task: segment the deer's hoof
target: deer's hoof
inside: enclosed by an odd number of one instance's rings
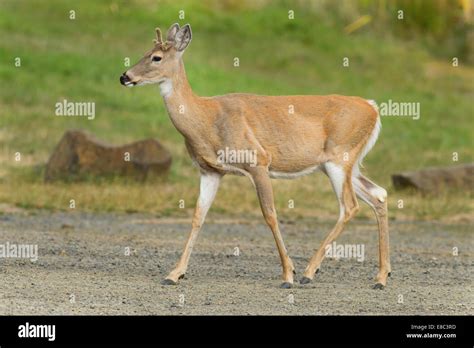
[[[293,284],[292,284],[288,282],[283,282],[280,286],[280,288],[287,289],[292,288]]]
[[[166,278],[167,279],[162,280],[161,283],[163,285],[177,285],[177,281],[176,283],[174,280]]]
[[[373,289],[377,289],[382,290],[386,287],[384,285],[380,283],[376,283],[373,287]]]
[[[307,284],[311,282],[313,280],[307,277],[302,277],[300,280],[300,284]]]

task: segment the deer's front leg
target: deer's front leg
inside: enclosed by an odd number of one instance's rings
[[[274,205],[274,200],[272,187],[270,178],[269,177],[267,169],[263,167],[255,167],[249,170],[255,185],[263,215],[267,223],[271,229],[275,240],[281,260],[283,271],[283,282],[281,285],[282,288],[291,288],[293,284],[294,265],[288,255],[279,228],[276,211]]]
[[[203,224],[207,213],[215,197],[222,175],[215,173],[202,173],[200,180],[200,192],[193,218],[192,225],[192,229],[185,246],[184,250],[180,259],[176,266],[163,281],[162,284],[169,285],[176,285],[179,279],[183,278],[186,272],[190,256],[195,242],[202,225]]]

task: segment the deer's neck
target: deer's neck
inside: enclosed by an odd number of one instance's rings
[[[181,59],[178,69],[172,78],[166,80],[160,84],[160,92],[163,97],[168,113],[174,125],[178,131],[188,138],[198,135],[200,126],[203,122],[202,117],[202,105],[200,105],[200,98],[194,94],[188,81],[187,78],[182,60]]]

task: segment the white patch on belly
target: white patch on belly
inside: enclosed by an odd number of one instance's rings
[[[173,88],[172,81],[169,79],[164,79],[163,82],[161,82],[159,83],[160,91],[161,96],[165,97],[165,98],[171,95]]]
[[[320,169],[320,165],[314,165],[316,166],[309,167],[301,171],[297,172],[285,172],[269,171],[269,174],[271,178],[282,179],[294,179],[303,176],[308,175]]]

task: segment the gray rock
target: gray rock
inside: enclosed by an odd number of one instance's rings
[[[401,173],[392,175],[392,180],[393,184],[396,189],[412,188],[425,193],[438,193],[445,188],[451,188],[473,190],[474,188],[474,163],[466,164],[448,167],[436,168],[429,168],[418,171]]]
[[[111,176],[117,175],[131,177],[138,180],[144,180],[151,175],[163,175],[168,173],[172,161],[170,153],[156,139],[147,139],[120,146],[109,145],[97,139],[90,134],[80,130],[70,130],[65,133],[53,152],[47,164],[45,174],[45,181],[52,181],[60,179],[78,179],[82,177]]]

